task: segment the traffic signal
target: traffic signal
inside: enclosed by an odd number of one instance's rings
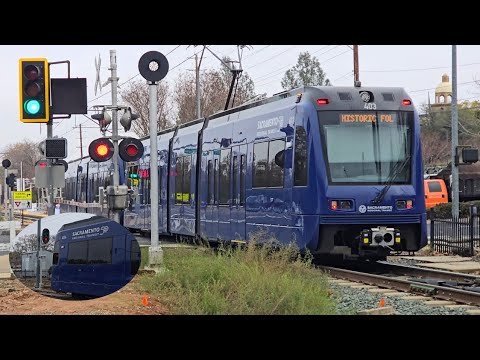
[[[10,173],[6,180],[8,186],[9,186],[12,191],[16,191],[16,175],[12,173]]]
[[[50,233],[49,229],[45,228],[44,230],[43,228],[42,235],[42,240],[43,244],[47,244],[49,242],[50,238]]]
[[[144,149],[143,145],[140,140],[133,138],[124,138],[119,145],[119,155],[121,159],[127,162],[138,161],[143,155]]]
[[[96,162],[102,162],[107,161],[112,158],[114,152],[114,148],[113,144],[109,139],[105,138],[100,138],[91,142],[89,146],[89,155],[92,160]]]
[[[19,77],[20,111],[20,121],[27,123],[45,123],[49,121],[50,110],[49,89],[49,72],[47,59],[43,58],[21,58],[19,61]]]
[[[8,159],[4,159],[2,162],[2,166],[6,169],[10,167],[11,165],[11,161]]]

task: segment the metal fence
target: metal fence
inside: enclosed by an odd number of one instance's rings
[[[432,249],[439,252],[463,256],[474,256],[474,248],[480,246],[480,219],[477,213],[477,209],[472,207],[468,217],[456,218],[455,217],[443,219],[432,217],[430,227],[430,245]]]

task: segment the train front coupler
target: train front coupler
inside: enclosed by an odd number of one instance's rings
[[[382,254],[391,251],[401,251],[401,235],[399,230],[394,228],[382,226],[367,228],[363,230],[360,235],[359,250],[359,255],[366,255],[373,252]]]

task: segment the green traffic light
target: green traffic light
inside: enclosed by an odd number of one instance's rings
[[[36,115],[40,110],[40,103],[38,100],[32,99],[31,100],[27,100],[24,104],[24,108],[27,113],[31,115]]]

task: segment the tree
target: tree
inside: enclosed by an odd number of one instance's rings
[[[424,165],[428,166],[431,165],[447,164],[450,160],[451,156],[451,144],[447,138],[445,132],[442,136],[441,132],[425,131],[422,130],[421,136],[422,144],[422,154]]]
[[[301,52],[298,58],[297,64],[287,71],[286,72],[281,82],[282,89],[288,90],[304,86],[328,86],[332,85],[321,67],[318,59],[314,56],[312,57],[309,52]]]
[[[149,85],[144,81],[133,81],[124,89],[119,92],[124,102],[132,108],[132,112],[139,114],[141,116],[132,122],[132,129],[138,137],[143,137],[148,136],[150,132],[149,109]],[[157,86],[157,114],[158,118],[157,125],[157,132],[172,126],[170,119],[172,110],[168,83],[164,82],[159,82]]]
[[[8,159],[11,161],[11,165],[9,169],[18,169],[18,178],[20,178],[20,171],[22,165],[23,167],[23,178],[33,178],[35,175],[35,163],[42,157],[38,149],[38,144],[28,139],[24,139],[23,141],[7,145],[3,151],[3,159]]]
[[[225,106],[232,78],[232,74],[226,66],[222,64],[220,69],[212,69],[201,71],[200,80],[200,84],[201,92],[200,96],[202,117],[209,116],[219,111],[223,111]],[[183,73],[176,79],[174,91],[173,100],[177,109],[177,124],[181,124],[196,119],[196,82],[195,75],[191,73]],[[238,80],[238,84],[231,95],[235,94],[233,106],[237,106],[254,97],[255,96],[254,85],[253,81],[246,72],[242,72]],[[228,62],[229,58],[223,58],[224,62]]]

